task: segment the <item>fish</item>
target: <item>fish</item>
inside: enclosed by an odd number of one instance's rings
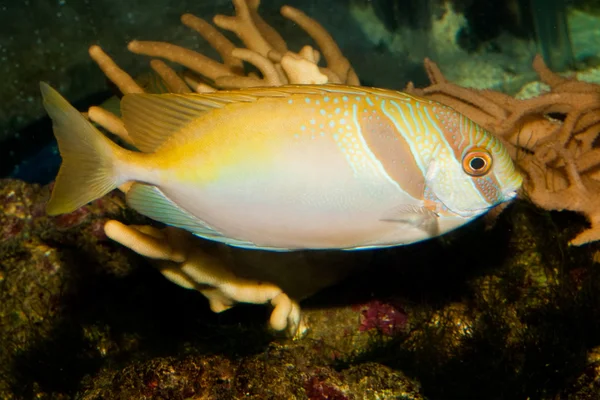
[[[405,245],[433,238],[466,224],[495,206],[514,199],[523,179],[500,140],[467,117],[438,102],[392,90],[344,85],[304,85],[243,89],[201,94],[126,94],[121,101],[122,120],[137,151],[124,149],[106,137],[51,86],[40,82],[43,104],[52,120],[62,162],[46,211],[49,216],[69,213],[124,184],[130,185],[125,197],[129,207],[158,222],[189,231],[197,236],[243,248],[282,251],[317,249],[355,250]]]

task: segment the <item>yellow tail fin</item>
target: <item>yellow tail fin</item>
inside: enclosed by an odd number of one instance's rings
[[[40,87],[43,98],[43,104],[53,123],[54,134],[57,140],[62,162],[49,203],[46,210],[49,215],[57,215],[71,212],[111,191],[120,184],[114,165],[120,148],[101,133],[78,111],[54,89],[44,82],[40,82]]]

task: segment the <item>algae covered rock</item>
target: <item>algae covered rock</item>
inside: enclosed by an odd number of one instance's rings
[[[597,391],[600,306],[600,273],[591,256],[598,247],[570,247],[565,244],[582,226],[582,220],[570,213],[545,213],[521,201],[508,208],[489,231],[481,220],[442,238],[416,245],[372,252],[367,269],[359,272],[340,284],[320,292],[301,303],[309,328],[306,338],[295,341],[267,330],[268,307],[242,305],[220,314],[212,313],[205,299],[195,291],[182,289],[165,279],[149,262],[104,237],[102,225],[109,218],[133,224],[150,223],[124,207],[123,197],[116,192],[67,216],[49,218],[43,212],[49,189],[12,180],[0,181],[0,230],[0,398],[159,399],[215,398],[382,399],[508,398],[591,399]]]

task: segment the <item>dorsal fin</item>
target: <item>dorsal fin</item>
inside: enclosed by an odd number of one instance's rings
[[[156,94],[138,93],[125,95],[121,102],[121,111],[126,130],[137,148],[143,152],[152,152],[174,133],[179,131],[195,119],[212,110],[221,108],[233,103],[248,102],[254,102],[261,98],[280,98],[298,94],[313,95],[332,93],[354,95],[365,94],[370,89],[359,87],[352,87],[341,85],[299,85],[291,86],[260,88],[254,88],[199,94]]]
[[[231,101],[215,101],[202,95],[156,94],[130,94],[123,97],[121,104],[121,110],[125,127],[134,144],[142,152],[152,152],[174,133],[179,131],[188,124],[210,110],[222,107]]]

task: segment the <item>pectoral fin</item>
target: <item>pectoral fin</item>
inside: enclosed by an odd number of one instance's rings
[[[439,235],[439,228],[438,221],[439,215],[431,209],[423,206],[409,205],[401,205],[390,210],[382,217],[381,221],[398,222],[408,224],[424,231],[432,237]]]

